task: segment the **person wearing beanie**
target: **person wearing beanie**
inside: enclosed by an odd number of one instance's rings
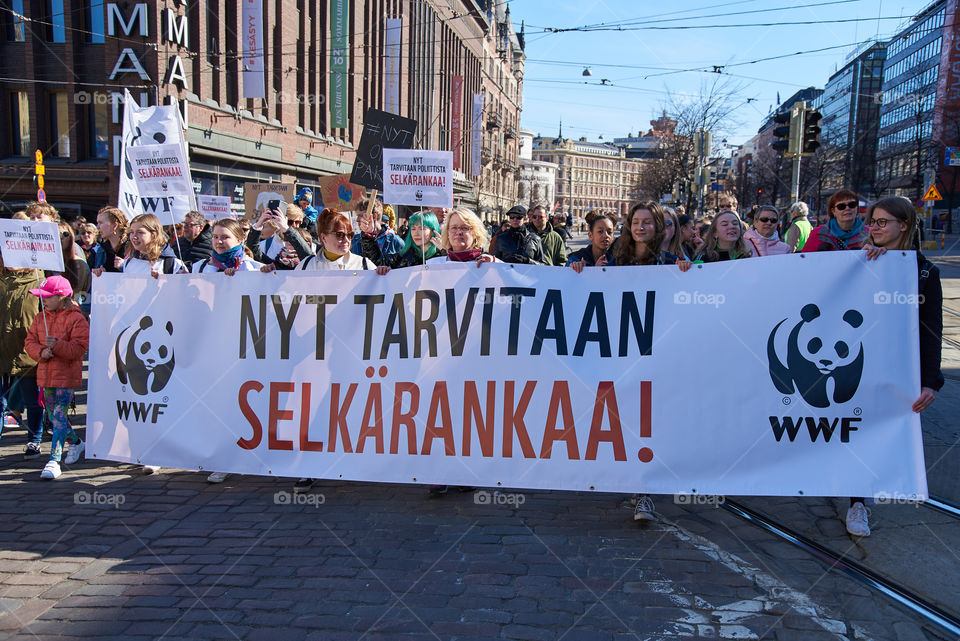
[[[43,391],[45,413],[53,426],[50,459],[41,473],[41,478],[47,480],[57,479],[61,474],[60,461],[70,465],[78,461],[84,450],[84,443],[74,431],[66,414],[73,399],[74,389],[82,386],[82,360],[89,344],[89,325],[78,307],[72,299],[73,291],[67,279],[61,276],[50,276],[39,287],[29,292],[40,298],[44,310],[35,316],[25,339],[25,351],[37,364],[37,384]],[[68,453],[63,454],[63,446],[69,446]]]
[[[489,253],[499,260],[508,263],[541,265],[548,264],[544,255],[544,250],[539,236],[523,224],[527,214],[525,206],[517,205],[507,211],[507,221],[508,227],[495,236],[490,248]]]
[[[316,223],[319,213],[317,209],[313,205],[313,193],[310,187],[304,187],[299,190],[294,202],[303,210],[306,219],[311,223]]]

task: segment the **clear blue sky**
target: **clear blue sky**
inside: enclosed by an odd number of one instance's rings
[[[739,144],[753,136],[779,95],[784,101],[797,90],[809,86],[823,87],[830,75],[843,65],[853,43],[894,34],[909,18],[931,4],[930,0],[776,0],[639,2],[627,0],[509,0],[512,21],[518,30],[522,19],[526,24],[526,56],[521,127],[545,135],[555,135],[562,116],[564,136],[607,140],[648,129],[650,120],[659,114],[668,94],[696,94],[703,83],[717,79],[714,73],[672,71],[722,65],[730,81],[739,83],[743,106],[737,110],[739,122],[727,140]],[[635,30],[548,32],[544,28],[567,28],[601,24]],[[736,65],[758,59],[829,47],[842,46],[824,51],[753,64]],[[806,24],[723,27],[729,25],[811,22]],[[709,25],[698,29],[652,29],[648,28]],[[592,69],[592,77],[581,76],[586,66]]]

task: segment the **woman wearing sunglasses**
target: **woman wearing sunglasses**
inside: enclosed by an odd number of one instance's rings
[[[916,255],[918,267],[918,295],[920,377],[921,393],[912,406],[913,411],[919,413],[929,407],[944,384],[944,378],[941,371],[942,319],[942,289],[939,269],[918,251]],[[917,226],[916,212],[911,201],[902,197],[888,197],[879,200],[870,207],[867,218],[870,229],[870,243],[864,246],[869,260],[876,260],[888,251],[917,250],[915,237]],[[845,522],[849,534],[860,537],[870,536],[869,513],[861,497],[850,498],[850,503]]]
[[[753,226],[744,233],[744,239],[752,249],[755,256],[766,256],[792,253],[790,246],[781,241],[777,232],[779,213],[775,206],[764,205],[759,207],[753,219]]]
[[[351,244],[353,236],[352,225],[348,217],[337,210],[327,208],[321,213],[317,222],[317,228],[322,248],[316,256],[307,256],[295,269],[305,271],[342,270],[372,270],[376,269],[378,273],[386,273],[389,268],[378,268],[373,262],[362,256],[351,253]]]
[[[829,220],[826,224],[818,226],[811,231],[807,241],[801,251],[806,252],[843,250],[848,249],[861,249],[868,239],[869,231],[858,215],[859,200],[857,194],[849,190],[844,189],[837,192],[829,199],[828,204]]]

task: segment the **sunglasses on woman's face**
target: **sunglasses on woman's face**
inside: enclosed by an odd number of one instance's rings
[[[289,226],[298,227],[300,227],[302,222],[301,220],[296,220],[288,219],[287,221]]]
[[[857,201],[850,201],[848,202],[835,204],[834,206],[837,211],[843,211],[848,208],[855,209],[858,205]]]
[[[777,219],[773,217],[758,217],[755,219],[759,222],[766,223],[773,223],[777,222]]]
[[[351,234],[347,232],[339,231],[334,232],[328,232],[328,235],[337,237],[336,239],[341,241],[346,239],[351,238]]]

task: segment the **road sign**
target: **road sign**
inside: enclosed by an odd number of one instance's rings
[[[926,201],[938,201],[942,200],[942,197],[935,185],[931,185],[926,192],[922,199]]]
[[[43,156],[42,152],[38,149],[35,153],[35,159],[37,164],[43,164]]]
[[[945,147],[945,158],[944,162],[945,166],[955,167],[960,166],[960,147]]]
[[[44,189],[44,177],[41,173],[36,176],[36,182],[38,189]]]
[[[45,193],[46,192],[42,189],[38,189],[37,194],[37,200],[40,202],[46,202]]]

